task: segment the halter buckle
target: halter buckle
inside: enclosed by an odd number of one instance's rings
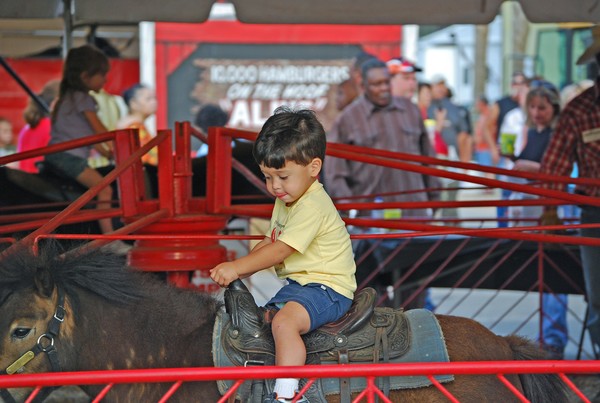
[[[62,323],[64,321],[65,315],[65,310],[63,306],[58,305],[56,310],[53,316],[54,319]]]

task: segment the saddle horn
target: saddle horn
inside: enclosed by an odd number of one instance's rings
[[[242,291],[249,292],[249,291],[246,286],[241,279],[237,279],[233,281],[232,281],[227,288],[229,289],[227,290]]]
[[[230,283],[224,294],[226,312],[230,315],[232,324],[235,329],[248,333],[258,335],[264,333],[268,328],[264,321],[264,316],[262,311],[257,305],[252,295],[242,281],[238,279]]]

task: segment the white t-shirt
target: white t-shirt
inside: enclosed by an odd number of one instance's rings
[[[507,133],[516,134],[516,137],[514,147],[514,155],[519,155],[525,146],[526,142],[526,115],[522,108],[514,108],[506,114],[500,129],[499,133]],[[504,157],[502,167],[511,170],[515,163]]]

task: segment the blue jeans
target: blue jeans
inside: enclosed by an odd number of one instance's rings
[[[567,315],[567,294],[554,294],[544,293],[542,296],[543,311],[542,324],[542,331],[543,335],[542,340],[544,345],[553,347],[555,350],[563,352],[568,342]]]
[[[305,308],[310,318],[310,331],[314,330],[325,324],[333,322],[342,317],[350,308],[352,300],[338,293],[329,287],[316,283],[310,283],[303,286],[291,279],[287,279],[289,284],[283,286],[269,302],[265,306],[269,308],[280,309],[287,302],[292,301],[297,302]]]
[[[488,166],[493,166],[493,162],[492,158],[491,151],[487,150],[482,150],[484,151],[475,151],[474,153],[474,157],[476,162],[481,165]]]
[[[587,325],[593,343],[596,347],[600,347],[600,269],[597,264],[600,262],[600,246],[584,246],[580,246],[583,271],[589,311]],[[584,206],[581,209],[581,224],[600,223],[600,207]],[[600,228],[589,228],[585,229],[581,229],[581,236],[588,237],[600,238]]]
[[[506,206],[498,206],[497,209],[497,218],[508,218],[508,207]],[[504,200],[508,200],[512,192],[511,190],[503,189],[501,189],[501,199]],[[498,221],[498,227],[501,228],[505,228],[509,226],[509,223],[506,221]]]

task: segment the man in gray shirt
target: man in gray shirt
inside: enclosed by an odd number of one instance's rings
[[[430,144],[419,110],[409,99],[402,97],[392,97],[390,86],[390,74],[385,63],[377,59],[371,59],[362,65],[362,85],[364,93],[344,109],[338,117],[328,135],[328,141],[399,152],[430,156],[434,156],[433,148]],[[429,188],[439,188],[439,183],[435,177],[426,177],[419,173],[390,168],[349,160],[331,157],[325,160],[325,185],[332,198],[341,198],[360,195],[369,195],[364,199],[358,201],[372,201],[377,194],[393,193],[382,197],[384,201],[426,201],[430,199],[427,192],[398,193]],[[401,217],[430,216],[428,209],[404,209]]]
[[[385,63],[374,58],[362,64],[362,81],[363,93],[341,112],[328,135],[328,141],[391,151],[429,156],[434,156],[434,151],[430,143],[418,108],[407,97],[392,97],[391,92],[389,70]],[[420,173],[384,167],[340,158],[328,157],[325,161],[325,185],[332,198],[340,198],[364,195],[358,202],[373,201],[376,196],[381,196],[381,201],[398,202],[424,202],[438,197],[438,192],[417,191],[429,188],[440,188],[438,177],[425,176]],[[425,302],[425,293],[414,296],[416,290],[412,288],[399,292],[390,290],[390,285],[395,283],[402,273],[392,269],[397,265],[387,257],[406,240],[386,240],[368,257],[357,267],[357,280],[362,283],[382,261],[389,261],[388,269],[369,282],[381,294],[388,295],[387,305],[398,306],[409,299],[413,302],[406,307],[422,307]],[[431,217],[431,209],[402,209],[401,217]],[[357,258],[370,249],[371,240],[364,239],[354,245]]]

